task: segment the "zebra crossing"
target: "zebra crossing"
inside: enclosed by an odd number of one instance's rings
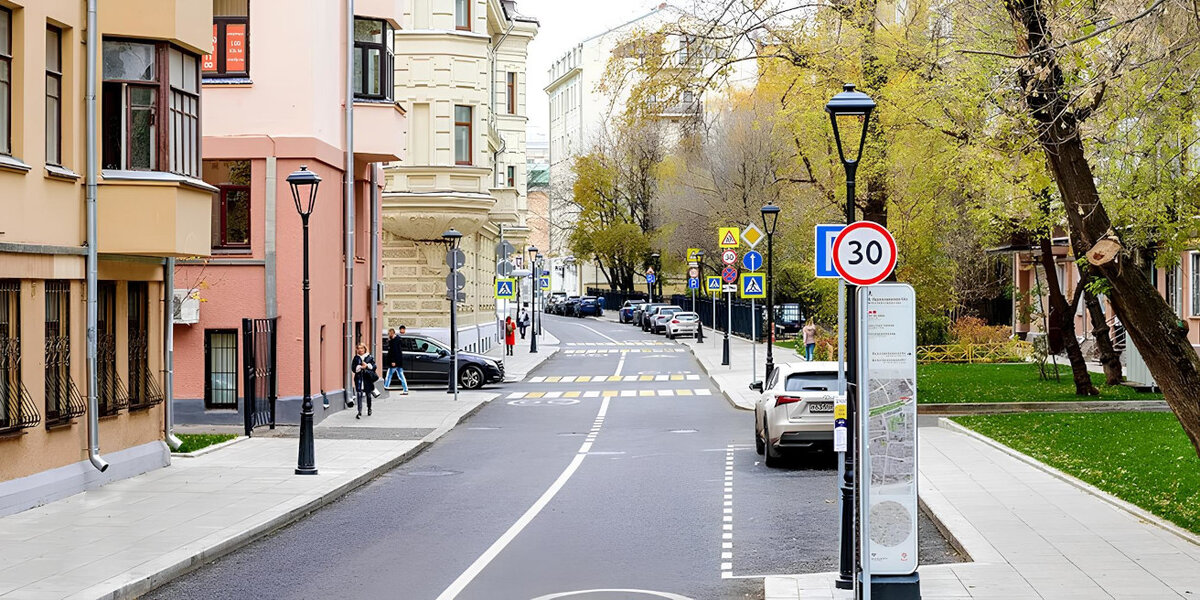
[[[569,347],[615,347],[638,346],[676,346],[677,344],[671,342],[659,341],[625,341],[621,342],[572,342],[564,344]]]
[[[541,376],[528,379],[527,383],[586,383],[609,382],[651,382],[696,381],[700,380],[700,374],[672,374],[670,375],[611,375],[581,376]]]
[[[559,352],[569,355],[587,355],[592,356],[614,354],[639,353],[680,353],[686,350],[682,348],[673,348],[664,347],[660,348],[611,348],[589,349],[570,349]]]
[[[506,400],[537,399],[564,399],[630,397],[677,397],[710,396],[714,394],[707,388],[669,388],[667,389],[611,390],[567,391],[527,392],[513,392],[506,396]]]

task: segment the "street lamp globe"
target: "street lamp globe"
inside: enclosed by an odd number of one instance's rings
[[[294,172],[285,179],[290,185],[296,208],[301,217],[308,217],[313,211],[318,188],[321,178],[316,174],[308,170],[306,165],[302,165],[299,171]]]
[[[862,151],[865,144],[868,120],[876,104],[869,96],[856,90],[854,84],[846,83],[842,92],[838,93],[827,103],[825,110],[830,116],[839,155],[844,165],[857,165],[862,155]],[[843,147],[842,135],[844,132],[851,141],[856,133],[859,140],[857,151],[852,159],[848,159]]]
[[[769,202],[768,205],[763,206],[761,210],[764,226],[768,235],[774,235],[776,228],[779,215],[781,208]]]

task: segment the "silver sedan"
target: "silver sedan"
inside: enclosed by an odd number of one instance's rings
[[[834,406],[839,397],[838,388],[837,363],[832,361],[806,361],[777,365],[755,406],[755,439],[757,453],[764,454],[767,467],[779,466],[782,451],[789,448],[802,449],[831,443],[833,438]]]

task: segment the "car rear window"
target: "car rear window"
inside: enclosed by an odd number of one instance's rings
[[[796,373],[787,376],[785,383],[785,391],[827,391],[836,390],[837,386],[837,372],[813,372],[811,373]]]
[[[689,321],[699,319],[698,315],[694,313],[681,313],[683,312],[673,315],[676,319]]]

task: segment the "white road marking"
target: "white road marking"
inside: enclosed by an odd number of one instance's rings
[[[585,325],[579,324],[575,324],[594,333],[614,343],[621,344],[621,342],[602,333],[592,328]]]
[[[592,446],[592,442],[585,441],[567,467],[535,503],[499,538],[438,596],[436,600],[454,600],[499,554],[550,502],[579,468]],[[602,418],[606,415],[609,405],[609,398],[604,398],[601,405],[597,418]]]
[[[622,352],[617,366],[615,371],[613,375],[616,376],[620,376],[626,359],[627,353]]]
[[[722,579],[733,578],[733,545],[732,541],[733,535],[733,494],[734,456],[735,446],[731,444],[726,447],[726,456],[724,474],[723,511],[722,522],[722,540],[720,554],[722,560],[720,568]]]

